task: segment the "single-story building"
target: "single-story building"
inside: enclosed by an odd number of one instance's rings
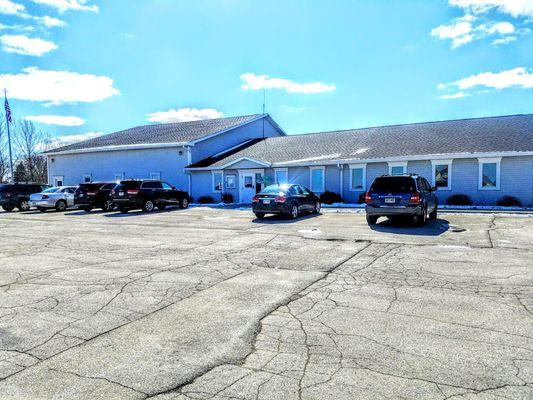
[[[504,195],[515,196],[525,205],[533,205],[533,114],[528,114],[387,126],[287,136],[268,114],[172,124],[150,125],[116,133],[54,150],[48,154],[50,183],[74,184],[84,180],[117,180],[125,177],[160,178],[189,191],[194,199],[207,194],[218,201],[223,193],[231,193],[236,202],[249,203],[255,193],[267,184],[289,182],[303,185],[318,193],[329,191],[340,194],[346,202],[354,203],[368,189],[375,177],[386,174],[416,173],[425,177],[436,187],[439,200],[443,205],[452,194],[467,194],[478,205],[492,205]]]

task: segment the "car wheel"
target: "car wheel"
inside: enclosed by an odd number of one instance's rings
[[[438,219],[437,218],[437,214],[438,212],[437,210],[438,204],[436,204],[434,209],[429,215],[429,219],[434,220]]]
[[[29,201],[25,200],[23,200],[19,203],[18,208],[21,211],[29,211],[31,207]]]
[[[188,208],[189,204],[189,202],[188,198],[184,198],[180,201],[179,206],[181,209],[185,209]]]
[[[314,211],[315,214],[319,214],[321,210],[321,204],[318,200],[315,204]]]
[[[299,209],[297,205],[293,205],[291,209],[290,218],[292,219],[296,219],[298,217],[299,213]]]
[[[256,218],[259,219],[264,219],[265,215],[264,213],[255,213]]]
[[[378,217],[379,216],[372,215],[368,215],[366,216],[366,220],[369,226],[370,225],[375,225],[377,223]]]
[[[113,201],[109,200],[107,200],[104,204],[102,208],[103,211],[108,212],[113,210],[114,206]]]
[[[42,207],[38,207],[37,209],[41,212],[43,212],[43,213],[47,211],[47,209]]]
[[[153,201],[151,200],[145,200],[142,206],[142,211],[145,212],[150,212],[154,211],[155,205]]]
[[[157,208],[160,210],[165,210],[167,206],[168,205],[164,204],[161,203],[157,205]]]
[[[427,220],[427,211],[428,210],[424,209],[422,214],[418,215],[416,215],[413,217],[413,221],[416,226],[423,226],[426,224]]]
[[[3,210],[7,212],[9,212],[13,211],[14,207],[9,205],[6,205],[2,206]]]
[[[65,211],[67,208],[67,203],[63,200],[59,200],[56,204],[55,208],[58,212]]]

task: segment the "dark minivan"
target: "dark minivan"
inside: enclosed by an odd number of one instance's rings
[[[366,218],[369,225],[375,224],[380,216],[392,217],[401,216],[408,216],[412,217],[414,223],[418,225],[424,225],[428,219],[436,219],[437,215],[438,199],[434,192],[436,188],[430,186],[427,180],[423,177],[413,174],[409,175],[386,175],[376,178],[368,191],[365,195],[366,211]]]
[[[15,183],[13,184],[0,184],[0,204],[4,210],[8,212],[13,211],[14,208],[17,208],[21,211],[28,211],[31,207],[29,200],[31,194],[40,193],[51,186],[45,184],[23,183]]]
[[[84,211],[89,212],[94,208],[100,208],[104,211],[112,211],[114,206],[113,201],[110,196],[112,189],[118,184],[114,182],[94,182],[90,183],[81,183],[76,190],[74,197],[74,204]]]
[[[300,213],[309,212],[319,213],[321,208],[321,204],[318,196],[305,187],[300,185],[290,184],[285,184],[281,185],[269,185],[253,197],[252,202],[252,210],[257,218],[262,219],[267,214],[279,214],[288,216],[294,219],[297,218]]]
[[[176,205],[183,209],[189,206],[190,198],[188,193],[177,189],[173,186],[165,182],[154,180],[123,180],[111,192],[111,198],[120,211],[125,212],[132,209],[141,209],[145,212],[152,212],[156,207],[160,210],[164,210],[169,205]]]

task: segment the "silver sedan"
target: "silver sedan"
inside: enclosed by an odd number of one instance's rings
[[[76,188],[75,186],[62,186],[60,187],[54,187],[47,189],[40,193],[35,193],[30,196],[30,205],[37,208],[39,211],[44,212],[48,209],[55,209],[58,211],[64,211],[68,208],[74,206],[74,195]]]

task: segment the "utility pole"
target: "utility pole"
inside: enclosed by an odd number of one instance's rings
[[[5,105],[6,121],[8,140],[9,157],[10,165],[10,169],[11,179],[14,183],[14,172],[13,165],[12,150],[11,139],[10,128],[10,124],[12,121],[11,112],[9,104],[7,98],[7,89],[4,88]]]

